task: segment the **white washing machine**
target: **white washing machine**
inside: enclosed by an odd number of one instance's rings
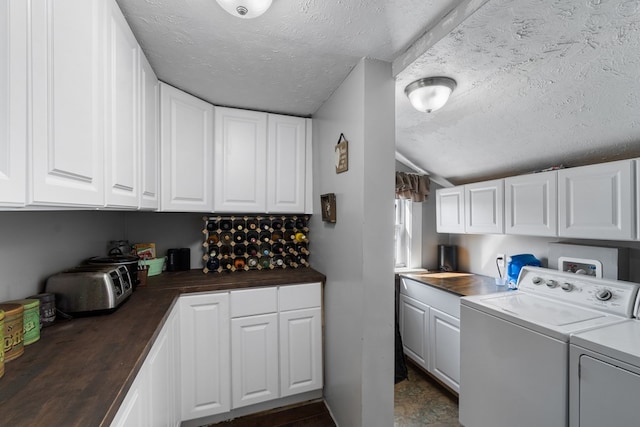
[[[640,390],[640,320],[636,319],[594,330],[573,335],[570,342],[570,427],[624,427],[640,425],[640,399],[638,394]]]
[[[567,427],[569,422],[569,339],[571,334],[599,327],[625,322],[632,317],[638,284],[575,274],[537,267],[526,267],[521,270],[516,291],[461,298],[461,374],[459,407],[461,424],[468,427]]]

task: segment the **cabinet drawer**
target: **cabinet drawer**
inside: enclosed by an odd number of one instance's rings
[[[450,315],[459,319],[460,315],[460,296],[447,291],[437,289],[437,288],[406,278],[402,278],[400,290],[401,293],[428,305],[436,308]]]
[[[280,287],[279,292],[279,307],[280,311],[294,310],[307,308],[320,307],[321,305],[321,283],[310,283],[312,284],[289,285]]]
[[[277,287],[266,287],[264,288],[249,289],[232,291],[230,299],[230,310],[232,318],[277,312],[278,306]]]

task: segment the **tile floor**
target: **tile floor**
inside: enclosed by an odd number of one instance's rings
[[[408,379],[395,384],[394,427],[460,427],[458,420],[458,401],[456,397],[413,365],[408,362]]]

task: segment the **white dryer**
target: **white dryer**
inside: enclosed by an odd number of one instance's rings
[[[516,291],[461,298],[461,370],[459,407],[461,424],[467,427],[567,427],[569,422],[569,339],[571,334],[626,321],[631,318],[638,289],[637,284],[568,273],[544,268],[524,266],[521,270]]]
[[[570,427],[627,427],[640,425],[640,399],[638,395],[640,388],[640,320],[635,319],[618,324],[573,335],[570,340]]]

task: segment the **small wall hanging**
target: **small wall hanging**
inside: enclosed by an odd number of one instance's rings
[[[337,174],[344,172],[348,170],[348,142],[345,137],[343,133],[341,133],[338,142],[335,147],[335,166]]]
[[[336,221],[336,198],[334,193],[329,193],[321,195],[322,220],[326,222],[335,223]]]

